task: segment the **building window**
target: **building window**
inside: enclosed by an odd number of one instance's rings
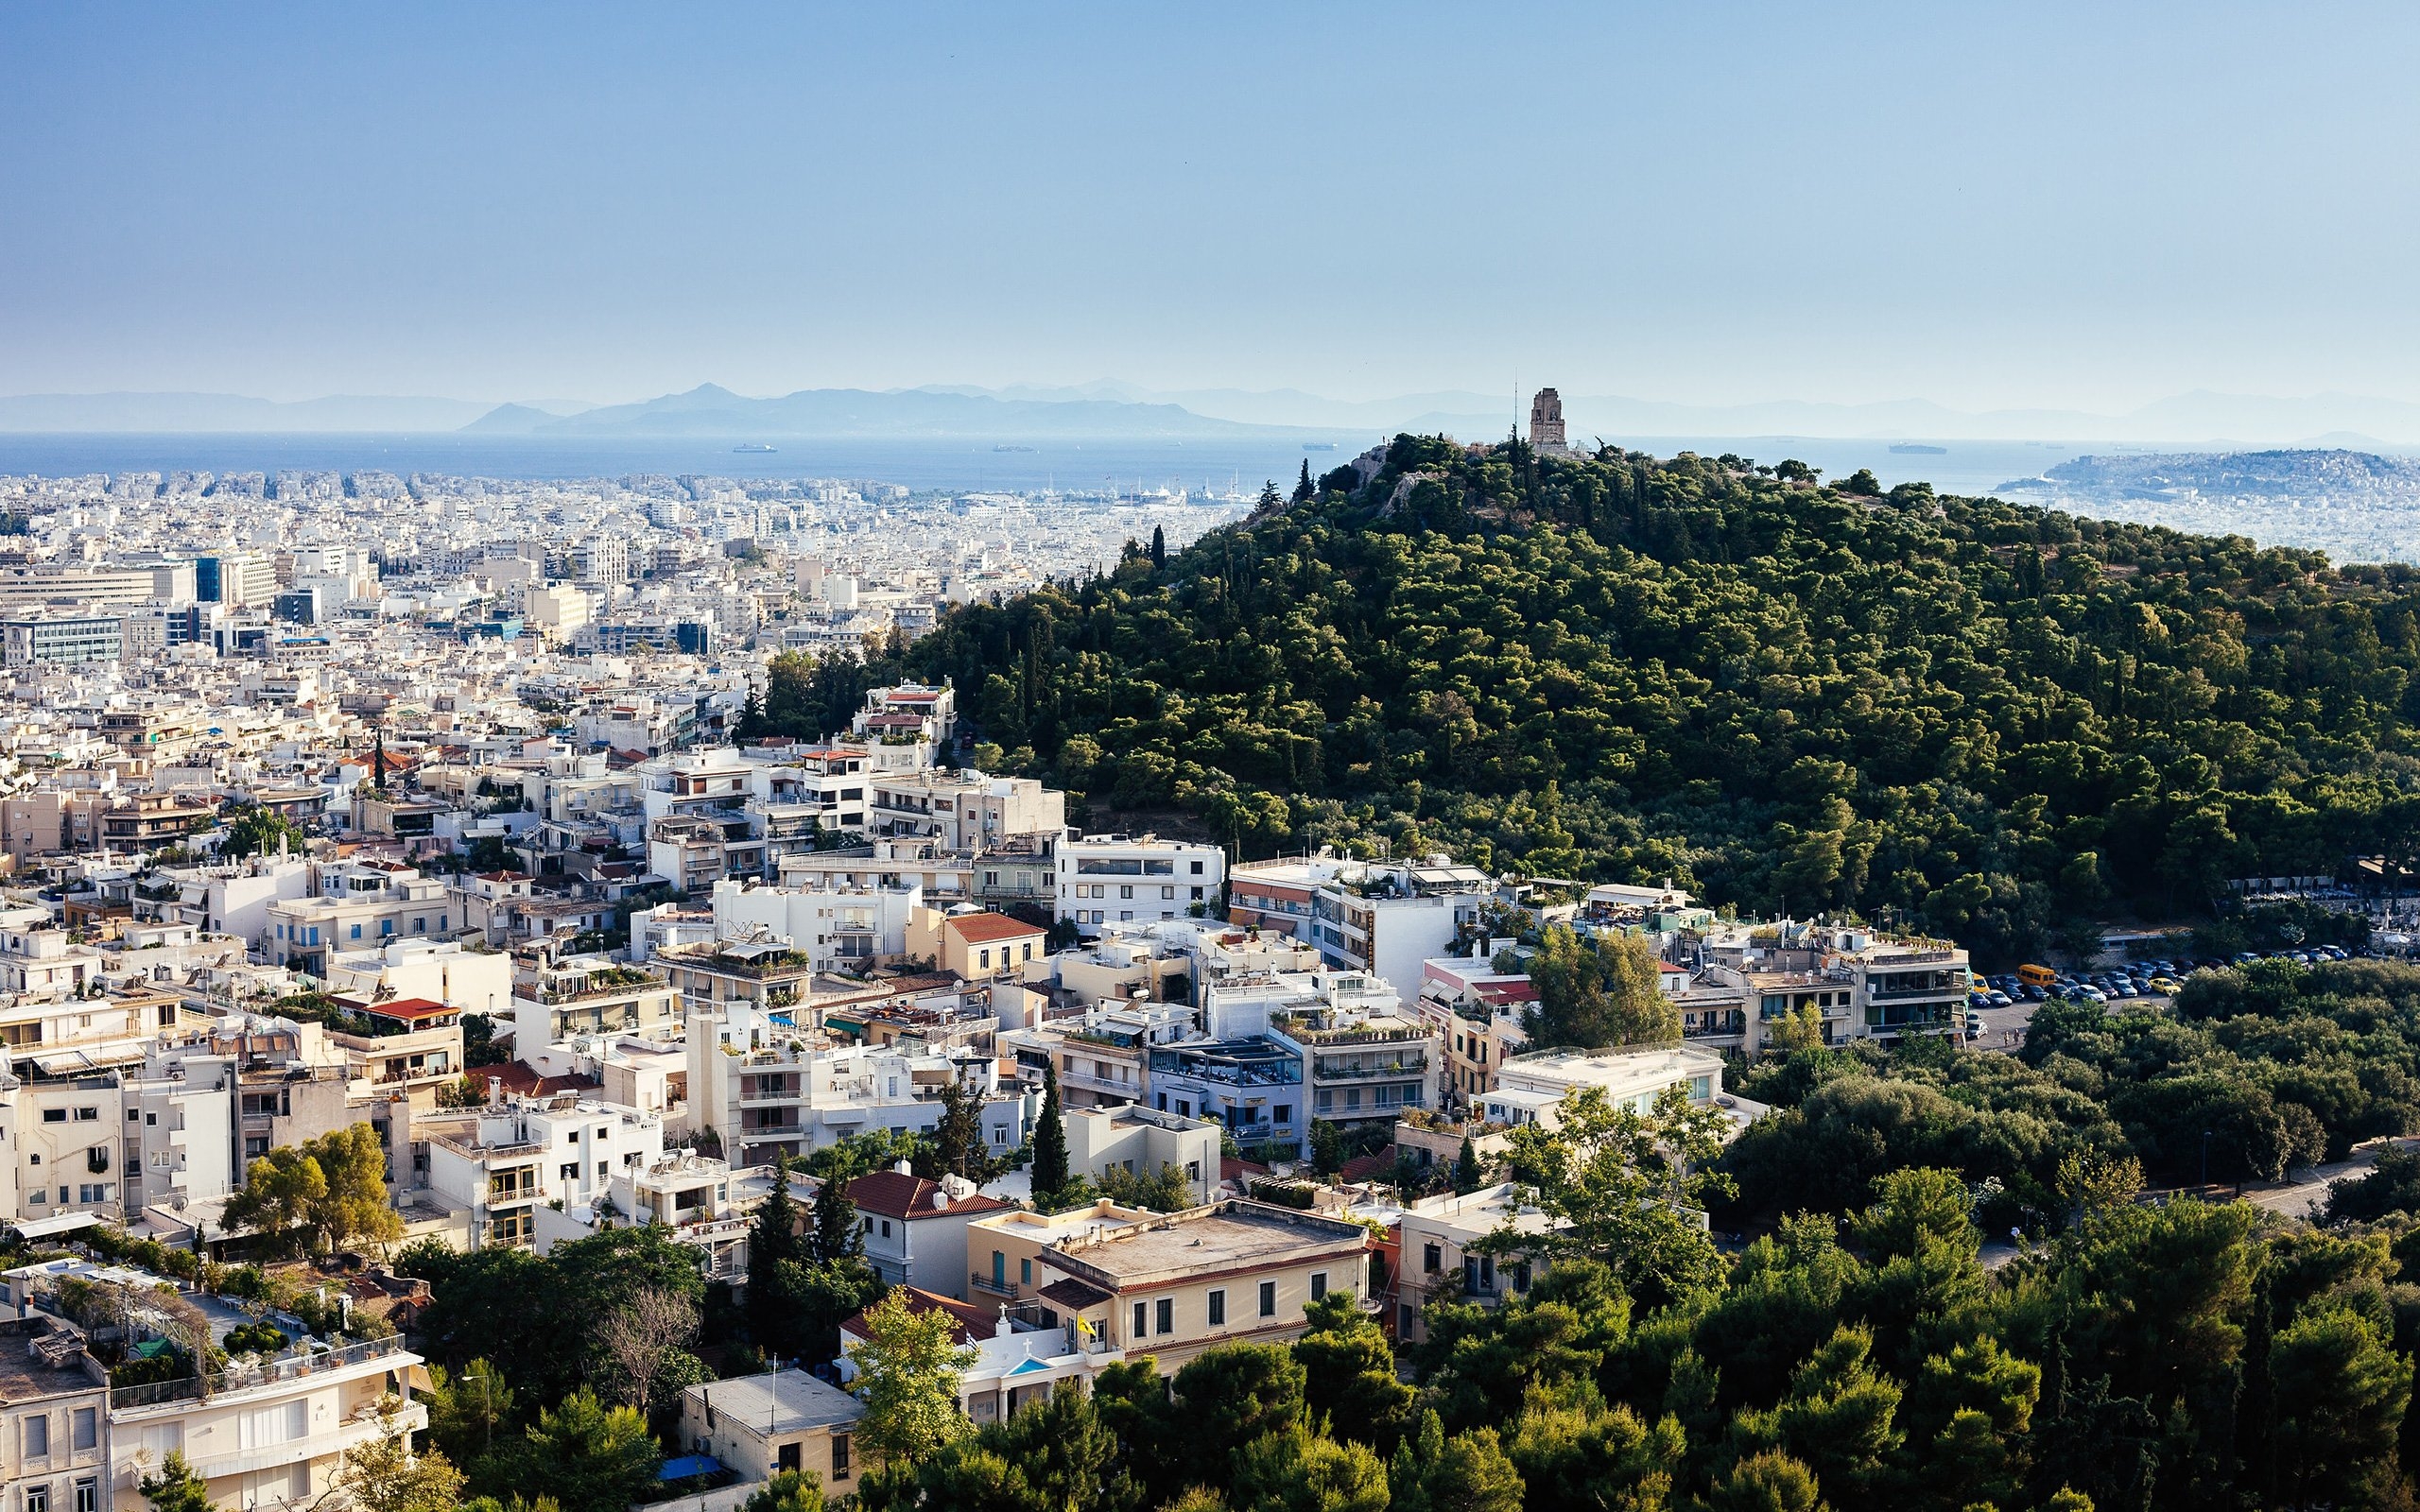
[[[845,1434],[835,1434],[832,1438],[832,1476],[836,1481],[848,1479],[851,1473],[850,1459],[850,1436]]]
[[[78,1408],[71,1413],[72,1434],[72,1448],[78,1451],[97,1449],[97,1410],[94,1408]]]
[[[776,1452],[776,1471],[797,1472],[802,1469],[801,1446],[796,1440],[779,1446]]]
[[[98,1512],[98,1495],[96,1479],[87,1478],[78,1480],[75,1485],[75,1503],[76,1512]]]
[[[1132,1304],[1132,1340],[1139,1341],[1148,1335],[1148,1304],[1139,1301]]]
[[[891,1226],[890,1221],[886,1219],[880,1222],[879,1228],[880,1235],[885,1238],[891,1237]]]
[[[1213,1290],[1208,1294],[1207,1308],[1207,1325],[1212,1328],[1223,1327],[1225,1320],[1225,1294],[1223,1290]]]
[[[1309,1279],[1309,1296],[1315,1301],[1326,1296],[1328,1277],[1326,1272],[1313,1272]]]
[[[1020,1284],[1028,1285],[1032,1284],[1032,1262],[1029,1256],[1020,1260]]]
[[[1425,1274],[1437,1274],[1442,1268],[1442,1252],[1440,1245],[1434,1243],[1425,1244],[1423,1250],[1423,1268]]]
[[[1174,1332],[1173,1320],[1173,1298],[1161,1298],[1156,1303],[1156,1332],[1163,1335]]]
[[[48,1487],[43,1486],[27,1486],[25,1492],[24,1512],[48,1512]]]
[[[1276,1283],[1272,1281],[1262,1281],[1259,1286],[1259,1316],[1264,1317],[1272,1317],[1276,1315],[1277,1309],[1276,1295]]]
[[[23,1419],[24,1453],[26,1458],[40,1458],[48,1456],[50,1422],[46,1415],[37,1414],[28,1416]]]

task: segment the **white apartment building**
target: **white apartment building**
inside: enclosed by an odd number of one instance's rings
[[[992,850],[1018,836],[1062,833],[1065,828],[1065,794],[1028,778],[990,777],[977,771],[938,770],[868,773],[865,826],[872,834],[932,839],[952,850]]]
[[[332,954],[403,939],[451,936],[459,919],[457,904],[444,881],[400,863],[375,862],[321,866],[313,896],[268,905],[270,962],[312,975],[327,975]]]
[[[398,1425],[409,1434],[426,1427],[426,1408],[411,1400],[406,1382],[422,1360],[392,1337],[337,1347],[300,1345],[271,1359],[233,1363],[203,1383],[191,1378],[108,1389],[101,1419],[83,1418],[84,1393],[66,1389],[31,1401],[10,1437],[20,1479],[61,1489],[77,1500],[43,1501],[37,1512],[143,1505],[136,1485],[174,1452],[182,1453],[217,1505],[232,1507],[301,1506],[328,1492],[346,1452],[378,1439],[386,1430],[378,1410],[392,1398]],[[64,1356],[66,1338],[80,1338],[71,1325],[54,1319],[57,1290],[68,1280],[124,1286],[132,1304],[129,1323],[136,1340],[177,1336],[168,1314],[142,1299],[164,1282],[146,1272],[64,1258],[21,1267],[0,1276],[8,1302],[49,1326],[51,1352]],[[71,1385],[72,1372],[52,1369],[61,1386]],[[11,1501],[12,1512],[33,1505]]]
[[[711,902],[716,938],[728,941],[770,940],[805,955],[817,970],[859,970],[874,962],[897,959],[906,953],[908,928],[925,899],[921,885],[911,882],[806,889],[723,881],[713,885]]]
[[[1588,1050],[1555,1049],[1516,1056],[1498,1068],[1496,1087],[1474,1100],[1486,1121],[1510,1126],[1535,1124],[1551,1128],[1557,1121],[1557,1106],[1573,1091],[1586,1086],[1601,1090],[1613,1105],[1646,1114],[1668,1088],[1681,1087],[1694,1105],[1705,1106],[1722,1097],[1722,1057],[1717,1051],[1692,1044],[1668,1044]],[[1764,1109],[1746,1099],[1729,1098],[1727,1109],[1736,1112],[1741,1125]]]
[[[687,1027],[689,1127],[717,1133],[726,1159],[751,1165],[827,1146],[844,1136],[879,1130],[929,1131],[939,1122],[941,1090],[953,1081],[982,1097],[986,1145],[1002,1155],[1023,1143],[1040,1106],[1038,1094],[1000,1091],[996,1061],[987,1051],[943,1056],[910,1039],[890,1046],[832,1046],[826,1038],[796,1032],[743,1004],[724,1004],[716,1008],[692,1008]]]
[[[590,1236],[608,1225],[658,1225],[675,1241],[698,1249],[703,1273],[711,1280],[736,1280],[746,1277],[751,1214],[771,1190],[772,1177],[769,1166],[736,1170],[720,1159],[687,1151],[672,1151],[637,1163],[622,1162],[615,1167],[604,1191],[592,1200],[535,1209],[537,1250],[544,1255],[559,1243]]]
[[[1150,1051],[1154,1047],[1179,1043],[1199,1035],[1196,1013],[1185,1005],[1145,1002],[1097,1005],[1078,1017],[1050,1020],[1034,1026],[1003,1031],[998,1038],[1001,1054],[1016,1061],[1022,1080],[1040,1086],[1046,1069],[1056,1074],[1064,1108],[1074,1108],[1120,1106],[1143,1101],[1150,1088]]]
[[[1362,863],[1323,856],[1239,866],[1230,880],[1230,919],[1236,923],[1288,933],[1315,946],[1331,966],[1373,972],[1385,980],[1406,1003],[1418,997],[1423,960],[1452,954],[1451,947],[1481,922],[1483,907],[1499,896],[1493,882],[1479,869],[1456,865],[1441,854],[1411,864]]]
[[[1108,924],[1151,922],[1216,914],[1226,878],[1225,853],[1219,847],[1161,839],[1153,835],[1094,834],[1058,838],[1052,844],[1057,887],[1053,917],[1093,936]]]
[[[427,1128],[428,1164],[425,1192],[455,1211],[469,1213],[473,1246],[534,1245],[538,1239],[537,1211],[547,1204],[590,1205],[612,1189],[616,1174],[662,1160],[664,1125],[660,1115],[566,1096],[542,1102],[515,1101],[452,1124],[450,1128],[432,1121]]]

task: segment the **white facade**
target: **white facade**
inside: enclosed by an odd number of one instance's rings
[[[1225,881],[1225,854],[1219,847],[1161,839],[1152,835],[1097,834],[1060,838],[1051,845],[1056,869],[1055,918],[1093,936],[1107,925],[1144,923],[1216,915]]]

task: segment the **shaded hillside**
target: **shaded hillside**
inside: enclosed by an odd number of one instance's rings
[[[1901,489],[1881,499],[1783,481],[1710,459],[1531,457],[1520,447],[1475,456],[1444,439],[1405,437],[1365,489],[1340,469],[1316,499],[1205,538],[1157,571],[1136,556],[1111,577],[955,612],[911,654],[921,671],[953,675],[984,732],[1018,767],[1131,807],[1183,803],[1251,854],[1357,835],[1463,848],[1483,864],[1552,876],[1676,877],[1716,900],[1803,914],[1841,905],[1956,935],[1988,952],[2029,951],[2114,904],[2159,914],[2199,908],[2231,875],[2336,870],[2348,851],[2408,850],[2416,819],[2412,672],[2420,657],[2420,576],[2401,567],[2335,572],[2315,556]]]

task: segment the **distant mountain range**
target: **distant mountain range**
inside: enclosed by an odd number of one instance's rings
[[[1073,387],[933,386],[886,391],[831,387],[754,399],[711,384],[636,404],[597,406],[564,401],[484,402],[431,397],[339,396],[289,403],[204,392],[0,396],[0,432],[432,432],[563,437],[849,437],[997,438],[1244,437],[1280,432],[1374,438],[1406,430],[1479,438],[1503,435],[1515,424],[1515,396],[1448,390],[1345,402],[1297,390],[1153,389],[1108,379]],[[2017,439],[2172,444],[2209,452],[2284,444],[2393,449],[2420,446],[2420,404],[2350,393],[2285,398],[2195,391],[2117,415],[2058,409],[1954,410],[1920,399],[1854,404],[1789,400],[1734,405],[1692,405],[1618,396],[1564,396],[1572,439],[1675,440],[1765,438]]]
[[[564,437],[856,438],[1214,437],[1265,434],[1269,427],[1201,416],[1175,404],[1080,398],[1046,401],[931,390],[813,389],[765,399],[745,397],[711,384],[634,404],[610,405],[559,418],[524,405],[505,405],[480,418],[468,429]]]

